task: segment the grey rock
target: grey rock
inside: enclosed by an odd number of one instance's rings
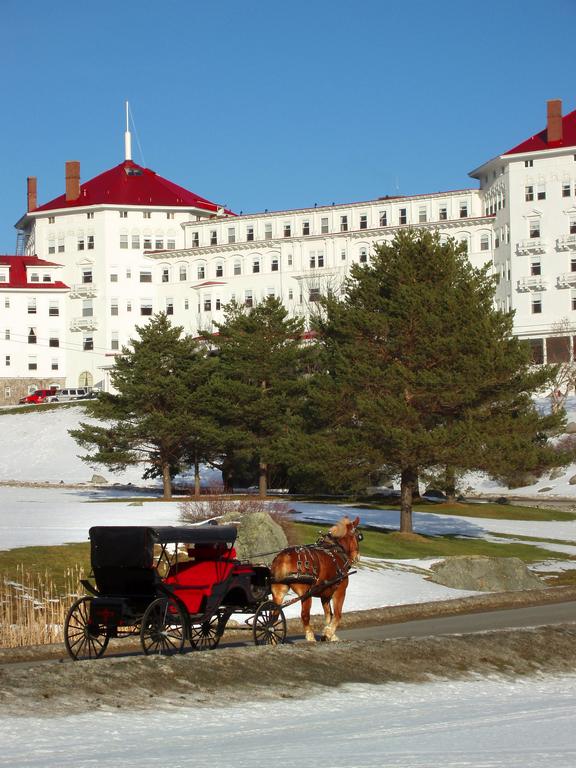
[[[565,429],[565,433],[568,434],[576,434],[576,422],[568,422]]]
[[[235,544],[238,559],[247,560],[255,564],[270,564],[277,552],[287,547],[288,543],[286,535],[281,527],[268,513],[258,511],[239,515],[233,511],[228,513],[222,518],[222,523],[235,523],[238,528],[238,537]]]
[[[537,492],[540,493],[549,492],[553,490],[553,489],[554,488],[545,486],[546,487],[539,488]]]
[[[506,558],[478,556],[450,557],[440,563],[432,564],[430,580],[451,588],[478,591],[509,591],[545,588],[546,584],[535,575],[529,571],[525,563],[518,558]]]
[[[569,480],[569,484],[572,485],[576,485],[576,475],[573,475]]]
[[[558,467],[553,469],[552,469],[549,474],[549,479],[552,480],[557,479],[563,476],[565,471],[563,468]]]
[[[106,484],[109,482],[104,477],[98,474],[93,474],[90,483],[100,485]]]

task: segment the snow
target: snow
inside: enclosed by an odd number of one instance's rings
[[[217,768],[254,768],[271,765],[304,765],[308,768],[385,768],[543,768],[572,768],[576,763],[576,675],[513,680],[493,679],[374,686],[358,685],[334,689],[304,700],[252,701],[249,708],[244,705],[227,706],[161,707],[146,712],[100,711],[71,717],[19,718],[0,717],[0,764],[17,768],[62,768],[166,766],[177,768],[201,764]]]

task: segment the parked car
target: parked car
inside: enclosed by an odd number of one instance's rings
[[[50,402],[67,402],[75,400],[84,399],[87,397],[90,391],[86,388],[79,388],[64,388],[52,393],[52,397],[50,398]]]
[[[51,402],[58,392],[55,388],[50,389],[39,389],[19,400],[19,404],[39,404],[47,402]]]

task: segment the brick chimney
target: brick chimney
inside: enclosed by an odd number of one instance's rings
[[[67,161],[65,167],[66,195],[66,201],[70,201],[77,200],[80,195],[80,165],[79,161]]]
[[[29,212],[35,210],[37,207],[37,177],[27,177],[27,211]]]
[[[557,99],[555,100],[549,100],[547,103],[547,143],[561,142],[563,138],[562,119],[562,101]]]

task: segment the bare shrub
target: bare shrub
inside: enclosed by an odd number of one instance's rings
[[[83,575],[82,569],[78,567],[68,568],[64,574],[64,587],[59,593],[48,574],[30,573],[21,564],[17,569],[17,575],[15,581],[0,577],[0,647],[13,647],[48,644],[63,641],[63,629],[66,616],[71,604],[78,596],[78,586]]]

